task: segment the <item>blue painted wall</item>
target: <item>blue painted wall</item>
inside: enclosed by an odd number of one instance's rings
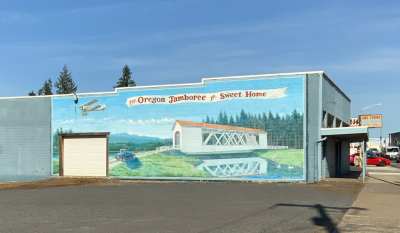
[[[51,171],[51,97],[31,97],[30,98],[0,99],[0,182],[11,181],[29,181],[49,178]]]
[[[304,85],[305,75],[293,75],[291,76],[274,76],[218,79],[205,80],[203,84],[150,87],[138,87],[118,90],[117,94],[78,95],[79,103],[75,104],[70,96],[53,97],[52,107],[53,111],[52,128],[54,173],[58,173],[58,146],[57,133],[62,132],[84,133],[89,132],[110,132],[110,175],[127,177],[196,178],[251,180],[304,180],[304,123],[303,119],[304,109]],[[257,149],[242,151],[236,149],[222,150],[215,147],[215,151],[204,153],[204,143],[209,134],[193,124],[205,123],[242,128],[262,131],[256,139],[259,144],[263,136],[267,137],[269,146],[288,146],[289,150]],[[199,153],[188,153],[181,147],[161,151],[156,148],[173,146],[173,128],[177,121],[191,122],[192,126],[183,126],[182,142],[191,142],[193,147],[203,148]],[[119,149],[129,149],[136,157],[121,161],[116,159]],[[246,92],[261,93],[261,95],[246,97]],[[234,148],[232,144],[218,147]],[[221,133],[215,137],[223,138]],[[196,100],[192,96],[199,96]],[[228,169],[232,173],[225,173]],[[236,142],[241,140],[235,138]]]

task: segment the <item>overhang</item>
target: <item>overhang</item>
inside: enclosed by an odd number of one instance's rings
[[[368,141],[368,127],[366,126],[361,126],[359,127],[351,127],[331,128],[322,128],[321,131],[321,136],[324,137],[331,137],[345,141],[350,143]]]

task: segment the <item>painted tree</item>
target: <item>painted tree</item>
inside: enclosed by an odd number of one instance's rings
[[[211,123],[209,116],[206,116],[205,123]]]
[[[58,80],[56,81],[54,86],[57,88],[56,93],[59,94],[71,94],[76,93],[77,89],[77,87],[74,82],[72,78],[72,76],[70,72],[69,73],[65,64],[63,68],[64,69],[60,73]]]
[[[231,117],[230,115],[228,125],[233,126],[235,125],[234,119],[232,115]]]
[[[215,122],[212,116],[210,123],[213,124],[215,124]]]
[[[263,131],[268,133],[268,141],[269,145],[274,145],[289,146],[290,148],[294,148],[301,149],[303,144],[303,114],[300,114],[296,109],[290,113],[286,113],[285,115],[276,113],[274,115],[270,110],[268,115],[264,112],[261,114],[257,114],[245,113],[243,109],[239,114],[229,116],[224,112],[220,111],[217,117],[217,124],[224,124],[225,114],[228,119],[226,125],[233,126],[238,126],[242,127],[259,129]],[[214,119],[207,116],[202,120],[207,123],[214,123]]]
[[[116,87],[115,85],[114,88],[119,87],[125,87],[136,86],[136,84],[132,78],[131,80],[131,75],[132,73],[127,65],[126,65],[123,67],[122,74],[123,72],[122,77],[119,78],[119,82],[118,80]]]
[[[51,79],[50,78],[47,80],[45,80],[45,82],[42,88],[38,90],[38,95],[53,95],[52,91],[52,87],[53,88]]]
[[[224,125],[228,125],[229,122],[227,121],[229,121],[228,118],[228,117],[225,111],[224,110],[223,117],[223,123]]]

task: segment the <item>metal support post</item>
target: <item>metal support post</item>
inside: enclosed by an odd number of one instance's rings
[[[365,137],[363,137],[362,153],[362,166],[363,164],[362,168],[363,178],[363,182],[365,182],[366,168],[367,164],[366,163],[366,146]]]

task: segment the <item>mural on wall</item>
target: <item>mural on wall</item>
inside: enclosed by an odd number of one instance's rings
[[[80,101],[83,105],[75,104],[71,97],[53,97],[53,174],[58,173],[58,133],[110,132],[109,141],[109,176],[140,177],[179,177],[274,180],[303,180],[304,153],[303,146],[303,115],[304,109],[303,76],[294,77],[278,78],[262,77],[242,79],[223,79],[207,81],[202,85],[197,84],[171,87],[137,88],[119,90],[118,94],[78,95]],[[82,110],[77,113],[76,108]]]

